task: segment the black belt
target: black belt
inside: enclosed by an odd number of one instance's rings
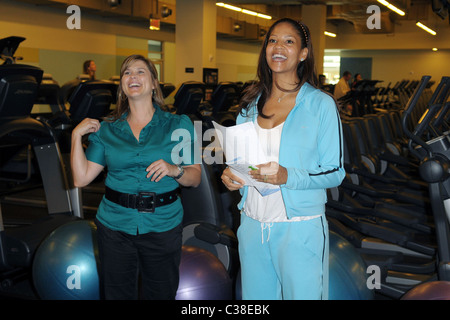
[[[158,207],[170,204],[176,201],[178,198],[179,189],[178,188],[169,192],[161,194],[157,194],[153,192],[141,192],[137,194],[131,194],[123,193],[113,190],[106,186],[105,187],[105,196],[108,200],[127,208],[138,209],[138,212],[154,212],[156,207]]]

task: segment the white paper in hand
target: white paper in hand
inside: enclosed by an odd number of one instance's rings
[[[253,122],[248,122],[234,126],[226,127],[220,125],[213,121],[214,126],[220,143],[226,159],[226,164],[231,168],[232,173],[244,180],[246,185],[253,186],[264,196],[271,194],[280,190],[279,186],[254,180],[248,173],[251,169],[250,166],[255,166],[255,164],[267,163],[267,159],[260,145]]]
[[[248,172],[252,170],[253,165],[248,164],[244,163],[239,163],[227,162],[226,164],[231,168],[232,173],[239,177],[245,181],[245,185],[254,186],[262,196],[266,196],[276,192],[280,190],[280,186],[267,183],[261,182],[254,179],[251,176]]]
[[[226,158],[228,161],[239,158],[242,163],[265,163],[267,160],[263,151],[259,144],[257,134],[253,122],[249,122],[229,127],[225,127],[213,121],[214,126],[218,137]]]

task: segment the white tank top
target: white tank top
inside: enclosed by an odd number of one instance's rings
[[[251,218],[261,222],[286,222],[308,220],[313,218],[320,217],[320,215],[314,216],[308,216],[294,217],[288,220],[287,217],[284,202],[282,196],[281,191],[274,193],[264,197],[253,187],[249,187],[247,197],[243,208],[245,213]],[[274,128],[268,129],[261,128],[256,120],[254,123],[260,144],[268,160],[271,161],[279,162],[279,153],[282,129],[283,129],[284,122]]]

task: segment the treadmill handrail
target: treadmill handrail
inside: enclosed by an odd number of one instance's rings
[[[413,133],[416,136],[422,136],[427,128],[433,130],[435,129],[430,127],[432,119],[435,118],[436,114],[441,110],[450,93],[449,87],[450,85],[450,77],[442,77],[442,78],[438,86],[434,92],[428,104],[428,109],[417,125]]]
[[[13,132],[29,130],[37,133],[41,133],[45,136],[49,136],[56,141],[53,130],[46,124],[40,121],[30,117],[23,118],[17,118],[12,120],[6,121],[0,121],[0,138],[9,134]]]
[[[427,84],[431,78],[431,76],[423,76],[419,84],[415,89],[412,95],[408,101],[405,107],[401,122],[403,130],[407,137],[410,138],[408,146],[412,154],[414,154],[418,159],[422,159],[420,155],[415,149],[411,143],[414,142],[420,145],[431,155],[432,151],[430,147],[419,137],[415,135],[409,130],[407,125],[408,121],[407,121],[416,105],[421,95]]]

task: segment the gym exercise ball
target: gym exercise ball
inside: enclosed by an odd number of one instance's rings
[[[180,278],[178,290],[176,296],[176,300],[230,300],[232,297],[232,281],[225,268],[218,258],[211,253],[201,248],[190,246],[183,246],[182,251],[180,267]]]
[[[411,289],[406,293],[402,296],[401,300],[450,300],[450,281],[429,281],[431,282],[426,282],[418,285]]]
[[[80,220],[63,225],[54,230],[42,243],[36,252],[32,267],[33,282],[38,295],[41,299],[50,300],[95,300],[100,298],[99,281],[97,269],[97,258],[96,226],[92,221]]]
[[[368,289],[367,284],[367,276],[365,263],[360,255],[352,244],[342,237],[334,232],[330,231],[329,242],[329,300],[372,300],[374,294],[372,290]]]

